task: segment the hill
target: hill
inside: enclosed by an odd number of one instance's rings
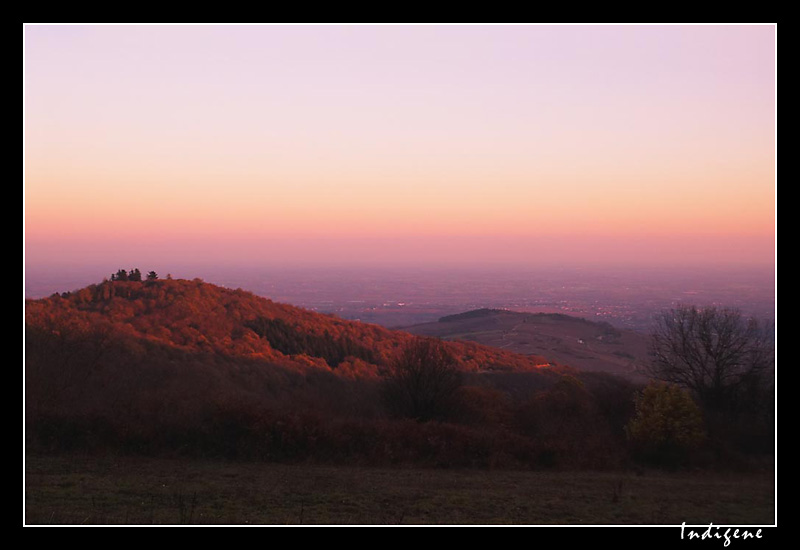
[[[111,281],[25,303],[25,448],[36,452],[95,451],[140,454],[380,464],[475,467],[525,467],[562,465],[604,467],[625,459],[624,425],[631,416],[635,386],[615,376],[575,371],[535,355],[527,356],[473,342],[443,342],[439,345],[452,357],[461,379],[444,412],[431,421],[403,415],[387,398],[387,383],[404,352],[425,338],[405,332],[338,318],[271,301],[240,289],[232,290],[196,280]]]
[[[634,331],[618,329],[606,322],[596,322],[577,317],[561,314],[513,312],[508,310],[483,308],[440,318],[438,322],[420,324],[402,328],[413,334],[437,337],[451,341],[473,342],[524,355],[548,357],[552,362],[580,370],[605,372],[639,381],[646,380],[640,369],[647,360],[647,337]]]
[[[34,331],[102,331],[106,338],[136,340],[185,352],[222,355],[229,357],[263,360],[286,367],[301,369],[314,368],[333,371],[343,376],[381,376],[394,361],[398,350],[415,337],[405,332],[387,329],[377,325],[347,320],[272,301],[240,289],[232,290],[198,280],[170,280],[148,281],[107,281],[78,290],[26,302],[26,325]],[[545,358],[537,355],[524,356],[472,342],[453,342],[446,345],[464,372],[502,371],[521,372],[555,366]]]

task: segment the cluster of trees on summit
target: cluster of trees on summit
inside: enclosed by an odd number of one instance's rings
[[[141,271],[137,268],[133,268],[129,272],[124,269],[119,269],[116,273],[112,273],[110,280],[113,281],[127,281],[140,282],[143,280]],[[150,271],[146,276],[146,280],[150,281],[154,281],[158,279],[158,274],[154,271]]]

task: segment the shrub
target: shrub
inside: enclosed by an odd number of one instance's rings
[[[646,387],[636,399],[636,414],[626,427],[626,432],[635,456],[645,461],[667,466],[675,466],[684,462],[691,457],[691,452],[699,448],[705,438],[704,423],[700,409],[686,390],[672,384],[653,382]]]
[[[613,466],[621,460],[620,451],[613,438],[606,419],[599,412],[591,395],[580,380],[570,375],[563,375],[559,381],[547,390],[535,392],[527,402],[521,405],[517,412],[517,425],[519,430],[533,441],[539,450],[537,464],[546,467],[580,467],[603,468]]]

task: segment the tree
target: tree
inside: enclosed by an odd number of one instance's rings
[[[420,421],[445,420],[456,411],[458,391],[462,383],[456,360],[441,340],[430,338],[418,338],[411,341],[403,350],[384,386],[384,395],[388,408],[395,415]]]
[[[711,410],[722,412],[739,410],[743,407],[755,405],[762,391],[771,386],[774,369],[774,342],[771,331],[763,324],[751,319],[746,319],[735,309],[709,307],[702,309],[692,306],[681,306],[657,315],[651,339],[652,362],[648,370],[653,378],[675,384],[691,391],[701,404]]]
[[[154,281],[158,279],[158,276],[156,272],[154,271],[150,271],[147,275],[147,280],[150,281]]]
[[[130,281],[141,282],[142,280],[142,275],[139,269],[135,268],[130,271],[129,275],[129,279]]]
[[[636,414],[626,427],[626,433],[635,453],[645,460],[674,465],[684,460],[689,452],[696,448],[703,442],[705,435],[703,418],[700,410],[687,391],[675,385],[661,382],[651,382],[636,399]]]

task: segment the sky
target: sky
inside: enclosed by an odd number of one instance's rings
[[[175,265],[207,262],[234,265],[474,265],[633,264],[774,265],[776,247],[776,27],[772,25],[231,25],[25,25],[24,30],[24,263],[36,269],[83,264],[108,265],[109,272],[132,264],[167,272]]]

